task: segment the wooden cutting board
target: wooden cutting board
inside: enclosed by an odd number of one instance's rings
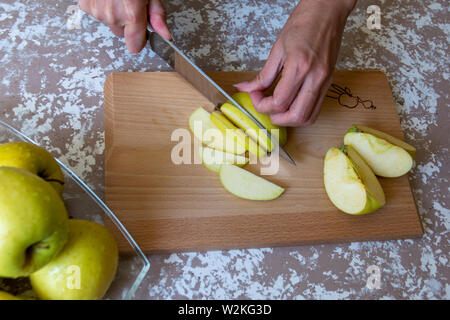
[[[380,71],[336,71],[334,81],[343,91],[337,88],[325,99],[319,119],[313,126],[289,129],[286,149],[297,162],[297,167],[281,160],[279,174],[265,177],[285,188],[285,193],[276,200],[259,202],[240,199],[226,192],[221,185],[217,174],[206,169],[200,164],[172,164],[171,151],[178,141],[171,141],[171,133],[178,128],[188,128],[188,116],[201,105],[211,112],[213,105],[175,72],[127,73],[113,73],[106,80],[104,101],[106,153],[106,202],[146,253],[239,248],[305,245],[324,243],[409,238],[422,236],[423,232],[407,176],[393,179],[379,179],[387,197],[387,205],[371,215],[351,216],[338,211],[329,201],[323,186],[323,158],[329,147],[342,146],[344,133],[354,122],[370,126],[403,139],[403,135],[386,76]],[[209,75],[231,93],[235,91],[231,84],[253,78],[256,72],[214,72]],[[258,168],[254,165],[245,168],[258,173]],[[127,250],[127,245],[120,245],[121,250]],[[351,109],[342,105],[355,106]],[[376,108],[370,108],[371,101]]]

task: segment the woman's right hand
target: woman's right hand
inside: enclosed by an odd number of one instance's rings
[[[125,37],[126,45],[129,52],[134,53],[140,52],[144,47],[147,41],[146,33],[148,20],[155,31],[165,38],[171,40],[171,34],[167,26],[165,10],[160,0],[79,0],[79,5],[81,9],[103,23],[109,26],[111,30],[116,36]]]

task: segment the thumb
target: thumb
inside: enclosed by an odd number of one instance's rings
[[[252,92],[255,91],[263,91],[271,86],[271,85],[281,70],[282,66],[282,62],[281,55],[275,46],[270,55],[263,68],[253,80],[239,83],[234,85],[238,91]]]

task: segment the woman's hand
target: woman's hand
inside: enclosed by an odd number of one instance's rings
[[[91,15],[98,20],[109,26],[112,32],[119,37],[125,37],[126,45],[129,52],[134,53],[140,52],[144,47],[146,43],[147,22],[149,21],[155,31],[164,37],[170,40],[171,35],[166,22],[166,17],[164,8],[162,4],[159,0],[79,0],[79,5],[82,10]]]
[[[356,4],[356,0],[302,0],[294,10],[280,33],[262,70],[253,81],[237,84],[236,88],[240,91],[250,92],[251,98],[257,111],[271,114],[271,121],[275,124],[285,126],[311,125],[318,116],[323,99],[332,81],[332,76],[341,42],[342,35],[348,15]],[[271,86],[281,71],[281,76],[272,96],[264,97],[263,91]]]

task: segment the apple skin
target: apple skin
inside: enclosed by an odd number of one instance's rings
[[[59,165],[50,153],[44,149],[31,143],[21,142],[9,142],[0,145],[0,166],[16,167],[30,172],[39,176],[50,184],[61,196],[63,192],[64,177]]]
[[[384,192],[374,174],[361,157],[352,150],[351,154],[355,162],[340,149],[336,148],[330,148],[326,154],[324,161],[324,183],[326,192],[331,202],[342,212],[353,215],[362,215],[374,212],[380,208],[385,204]],[[367,182],[371,183],[370,187],[377,190],[370,190],[366,184]],[[374,194],[378,194],[379,201],[375,198]],[[359,206],[357,209],[354,208],[355,204]],[[349,203],[353,203],[352,204],[350,209]],[[355,203],[358,199],[360,203]]]
[[[260,129],[257,125],[240,110],[233,104],[229,103],[225,103],[220,107],[220,111],[232,122],[238,127],[242,129],[248,136],[250,136],[253,140],[258,142],[259,146],[270,152],[272,149],[272,145],[271,141],[264,130]]]
[[[31,275],[30,280],[33,290],[40,299],[49,300],[97,300],[103,298],[111,284],[116,274],[118,262],[118,250],[116,241],[110,231],[105,227],[97,223],[85,220],[70,219],[69,222],[69,239],[63,250],[49,263],[44,267]],[[74,266],[78,268],[80,277],[79,288],[69,286],[75,274],[71,270]]]
[[[23,300],[21,299],[20,298],[8,293],[4,291],[0,291],[0,300]]]
[[[23,169],[7,167],[0,167],[0,277],[14,278],[27,276],[42,267],[61,251],[68,238],[68,216],[63,202],[60,196],[52,186],[39,177]]]
[[[232,136],[236,137],[237,143],[244,147],[249,152],[257,157],[262,157],[267,154],[266,150],[262,148],[253,140],[248,136],[240,129],[238,128],[231,122],[219,111],[215,111],[211,113],[211,121],[221,130],[224,135]]]
[[[282,127],[272,124],[269,114],[263,114],[259,112],[255,109],[251,100],[249,92],[239,92],[232,95],[232,98],[243,107],[265,127],[274,138],[278,139],[279,145],[284,146],[287,142],[287,131],[286,127]],[[230,103],[230,101],[227,102]]]
[[[199,141],[211,148],[225,152],[230,153],[237,154],[241,154],[246,152],[245,146],[235,141],[234,136],[230,135],[224,135],[220,129],[211,121],[211,114],[201,107],[199,107],[191,114],[188,121],[190,130]],[[201,133],[196,125],[201,124]]]

